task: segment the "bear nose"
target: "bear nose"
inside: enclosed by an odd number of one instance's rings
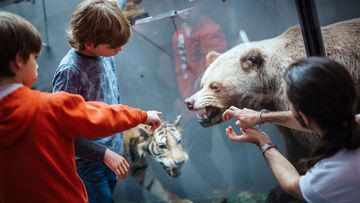
[[[193,110],[194,106],[194,101],[188,98],[187,99],[186,98],[184,102],[189,110]]]

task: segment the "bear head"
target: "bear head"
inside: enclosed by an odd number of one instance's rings
[[[256,109],[265,108],[278,110],[287,108],[287,103],[282,92],[282,75],[287,66],[297,58],[305,57],[305,51],[303,45],[299,42],[301,34],[299,27],[292,27],[281,35],[271,39],[243,44],[238,45],[222,54],[213,52],[209,52],[207,59],[209,65],[202,77],[199,91],[185,100],[188,109],[197,112],[200,124],[204,127],[212,126],[222,121],[222,113],[231,106],[236,106],[240,108],[251,108]]]

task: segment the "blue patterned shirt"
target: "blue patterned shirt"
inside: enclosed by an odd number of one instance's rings
[[[55,72],[55,75],[53,79],[53,91],[65,91],[71,93],[80,94],[87,101],[100,101],[109,104],[120,104],[120,92],[115,72],[115,61],[113,57],[88,56],[78,53],[75,49],[71,49],[62,60]],[[92,139],[91,141],[99,145],[93,145],[85,146],[98,150],[93,146],[104,146],[121,155],[123,155],[123,136],[119,133],[111,136],[99,139]],[[102,161],[102,157],[95,153],[89,153],[95,157],[80,157],[84,159],[95,161]],[[84,147],[84,145],[76,146],[76,151],[84,150],[78,147]],[[103,147],[102,154],[103,155],[105,148]],[[81,156],[78,152],[77,156]],[[85,139],[84,137],[79,139]]]

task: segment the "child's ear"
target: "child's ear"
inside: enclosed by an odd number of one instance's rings
[[[15,73],[17,73],[21,68],[22,70],[22,68],[25,63],[25,62],[23,58],[19,52],[15,55],[15,56],[14,60],[10,62],[10,69]]]
[[[18,52],[15,57],[16,64],[19,66],[22,66],[24,61],[23,58],[19,52]]]
[[[91,50],[95,47],[94,44],[95,43],[87,42],[83,44],[85,45],[84,46],[85,50]]]

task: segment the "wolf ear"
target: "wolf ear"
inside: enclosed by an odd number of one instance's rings
[[[181,118],[182,120],[182,115],[178,115],[176,118],[175,122],[174,120],[174,125],[177,126],[179,126],[180,122]]]
[[[206,58],[206,66],[208,66],[216,60],[220,55],[220,53],[215,51],[211,51],[207,53]]]
[[[251,70],[258,70],[263,66],[264,62],[265,61],[262,53],[260,49],[256,48],[253,48],[247,53],[243,55],[240,59],[240,64],[242,69],[247,72]]]

